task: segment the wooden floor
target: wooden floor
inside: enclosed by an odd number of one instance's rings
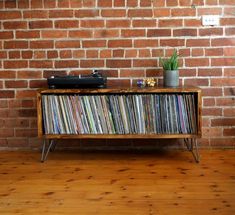
[[[151,153],[109,152],[104,153],[92,152],[54,152],[50,154],[48,160],[44,163],[39,162],[40,152],[0,152],[0,214],[20,214],[24,215],[45,214],[67,214],[88,215],[92,214],[109,215],[120,215],[124,214],[131,215],[186,215],[190,214],[201,215],[213,214],[224,215],[235,215],[235,150],[203,150],[201,154],[202,160],[200,164],[195,163],[190,153],[185,151],[164,151]]]

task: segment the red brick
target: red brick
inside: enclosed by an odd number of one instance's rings
[[[8,88],[26,88],[28,86],[28,82],[23,80],[21,80],[7,81],[6,79],[5,83],[5,87]]]
[[[109,79],[108,84],[107,82],[108,87],[130,87],[131,83],[130,84],[130,79],[124,79],[120,80],[116,79]]]
[[[182,6],[191,6],[192,2],[191,4],[191,0],[179,0],[179,5]]]
[[[210,46],[210,40],[208,39],[188,39],[186,42],[186,46],[189,47],[198,47],[196,46],[201,47],[205,47]]]
[[[212,107],[214,108],[208,107],[210,108],[203,108],[202,111],[203,116],[222,116],[222,109],[220,108],[216,108]]]
[[[31,59],[33,55],[33,52],[31,51],[22,51],[21,54],[22,54],[22,58],[25,59]]]
[[[53,62],[48,60],[32,60],[34,61],[30,61],[30,68],[53,68]]]
[[[15,69],[22,68],[27,68],[28,66],[28,62],[24,60],[13,60],[9,61],[5,61],[4,64],[4,68],[8,69],[17,68]]]
[[[192,79],[190,77],[190,79],[188,78],[184,80],[184,84],[186,85],[195,86],[208,86],[209,84],[209,80],[205,78],[203,79],[194,79],[196,78]]]
[[[235,108],[234,107],[232,108],[226,108],[228,107],[224,108],[224,116],[227,117],[234,117],[235,115]]]
[[[55,23],[55,28],[78,28],[79,24],[79,21],[77,20],[56,20]]]
[[[42,78],[42,73],[41,71],[33,70],[19,70],[21,71],[17,71],[17,77],[20,79],[38,79]]]
[[[15,91],[13,90],[1,90],[0,93],[0,98],[14,98],[15,96]]]
[[[205,56],[223,56],[223,48],[208,48],[206,49],[205,50]]]
[[[232,48],[227,47],[223,49],[224,51],[224,56],[235,56],[235,47],[233,48]]]
[[[229,57],[231,58],[215,58],[211,59],[211,66],[235,66],[235,61],[233,57]]]
[[[221,126],[235,126],[235,118],[213,118],[215,119],[211,119],[211,125],[212,127]]]
[[[0,16],[0,20],[4,20],[15,19],[20,19],[21,17],[21,12],[19,11],[1,11]]]
[[[230,26],[228,25],[233,26],[235,25],[235,18],[221,18],[220,23],[221,26]]]
[[[26,19],[43,19],[48,18],[48,11],[44,10],[33,10],[29,11],[23,11],[23,18]]]
[[[61,8],[68,8],[70,3],[69,2],[68,0],[62,0],[58,1],[58,7]]]
[[[183,20],[181,19],[168,19],[170,18],[167,19],[159,20],[159,27],[178,27],[183,26]]]
[[[10,59],[16,59],[21,57],[20,52],[21,51],[9,51],[9,53],[8,54]]]
[[[212,39],[211,41],[211,45],[214,46],[235,46],[235,39],[231,38],[221,38],[217,39]]]
[[[173,36],[197,36],[197,30],[195,29],[177,29],[173,30]]]
[[[5,4],[5,8],[16,8],[16,6],[17,6],[15,1],[6,1]]]
[[[127,6],[130,7],[136,7],[138,4],[138,0],[127,0]]]
[[[40,36],[40,31],[39,31],[33,30],[35,31],[16,31],[16,38],[18,39],[22,39],[35,38],[39,38]]]
[[[13,128],[18,127],[16,128],[24,127],[22,128],[29,127],[29,120],[25,119],[5,119],[4,122],[4,127],[9,128]]]
[[[66,18],[73,17],[73,10],[50,10],[49,13],[49,18]]]
[[[131,20],[127,20],[123,19],[125,20],[106,20],[106,27],[111,28],[128,27],[130,27],[131,22],[129,21]]]
[[[218,96],[222,96],[222,89],[220,88],[215,88],[209,87],[211,88],[203,88],[202,93],[203,97],[210,96],[214,96],[212,97]]]
[[[104,27],[104,20],[99,20],[93,19],[95,20],[81,20],[80,23],[81,27],[88,28],[99,28]]]
[[[47,82],[46,80],[30,80],[29,85],[30,88],[47,88],[48,87]]]
[[[29,1],[27,0],[22,0],[18,1],[18,8],[29,8]]]
[[[134,40],[134,47],[136,48],[140,48],[153,47],[157,47],[158,45],[158,40],[142,39],[138,39]]]
[[[33,49],[44,49],[53,48],[54,46],[53,40],[38,40],[36,41],[31,41],[30,44],[30,48]]]
[[[235,89],[233,86],[231,87],[224,88],[224,96],[234,96],[235,94]]]
[[[211,79],[211,86],[235,86],[235,79],[231,78],[215,78]]]
[[[145,71],[142,69],[122,69],[120,72],[120,77],[144,77],[145,75]]]
[[[1,138],[7,137],[5,138],[7,138],[15,136],[14,135],[14,129],[13,128],[11,129],[0,129],[0,134]]]
[[[198,76],[222,76],[222,69],[220,68],[199,68],[198,71]]]
[[[197,19],[185,19],[184,22],[184,26],[189,27],[197,27],[201,26],[201,20]]]
[[[111,58],[112,56],[112,52],[109,48],[108,50],[101,50],[100,53],[100,58]]]
[[[209,98],[203,97],[203,107],[208,106],[215,106],[215,99],[213,98]]]
[[[235,99],[233,98],[216,98],[216,105],[219,106],[235,106]]]
[[[45,30],[41,31],[41,34],[42,38],[66,38],[67,36],[67,31],[59,30]]]
[[[112,1],[108,0],[99,0],[98,3],[98,7],[112,7]]]
[[[110,48],[125,47],[132,47],[132,40],[127,39],[123,39],[121,40],[109,40],[108,43],[108,47]]]
[[[196,74],[196,69],[182,69],[182,67],[179,71],[180,76],[183,77],[190,77],[194,76],[195,78]]]
[[[173,8],[171,11],[171,15],[174,17],[175,16],[179,17],[184,16],[195,16],[196,14],[196,10],[192,8]]]
[[[94,8],[96,4],[96,0],[85,0],[87,1],[83,1],[83,7],[89,7]]]
[[[104,67],[104,60],[81,60],[80,63],[80,67],[83,68],[91,68],[89,67],[97,68]]]
[[[7,58],[7,52],[5,51],[0,51],[0,59],[4,59]]]
[[[64,50],[60,51],[59,55],[61,59],[62,58],[72,58],[72,51],[70,50]]]
[[[104,17],[125,17],[126,15],[126,10],[122,9],[103,9],[105,10],[101,10],[101,16]]]
[[[35,107],[35,103],[33,99],[26,99],[22,100],[22,107],[26,107],[27,108],[32,107],[30,108],[34,107],[37,108]]]
[[[220,0],[220,5],[232,5],[230,6],[235,5],[235,2],[232,0]]]
[[[132,21],[133,28],[134,27],[146,27],[144,28],[149,27],[156,27],[156,20],[150,19],[143,20],[141,19],[136,19]],[[122,27],[126,27],[130,26],[130,24],[127,26],[119,26]],[[130,20],[126,20],[126,22],[128,21]],[[110,27],[112,27],[111,25]],[[108,24],[108,21],[107,22]]]
[[[207,0],[206,3],[208,5],[217,5],[218,4],[217,0]]]
[[[76,58],[81,58],[85,57],[85,51],[83,50],[73,50],[73,57]]]
[[[189,67],[196,67],[205,66],[209,66],[209,59],[207,58],[192,58],[190,59],[185,59],[185,65]]]
[[[70,7],[73,8],[81,8],[82,6],[82,1],[74,0],[70,0]]]
[[[0,73],[0,79],[15,79],[16,77],[16,72],[12,70],[1,70]]]
[[[109,38],[112,38],[119,37],[119,30],[117,29],[104,29],[100,30],[94,30],[94,38],[107,38],[105,37]]]
[[[192,51],[192,57],[197,56],[203,56],[204,54],[204,49],[200,48],[193,48]]]
[[[82,9],[80,10],[76,10],[75,13],[75,17],[80,18],[91,17],[95,17],[99,16],[99,10]]]
[[[98,47],[96,48],[101,47],[99,48],[103,47],[106,47],[106,41],[104,40],[83,40],[82,43],[82,47],[85,48],[93,48]]]
[[[162,8],[159,10],[160,9],[155,9],[154,12],[154,17],[169,17],[170,15],[170,9],[168,8]]]
[[[134,29],[136,30],[128,29],[124,29],[122,30],[121,31],[121,36],[124,37],[145,37],[145,29]]]
[[[225,128],[223,132],[223,135],[226,136],[235,136],[235,128]]]
[[[139,60],[135,59],[137,60],[133,60],[133,66],[136,67],[157,67],[157,60],[153,59],[145,60],[147,59],[137,59]]]
[[[228,77],[232,76],[235,76],[235,72],[234,68],[224,68],[224,76],[230,76]]]
[[[43,2],[42,1],[44,0],[31,0],[31,8],[42,8],[43,6]]]
[[[220,36],[221,35],[222,37],[223,33],[223,29],[221,28],[211,28],[209,29],[199,29],[199,36],[209,36],[216,35]]]
[[[146,57],[150,58],[151,56],[151,51],[147,49],[141,49],[137,52],[139,52],[138,56],[141,57],[146,58]]]
[[[55,8],[56,6],[56,1],[52,0],[44,0],[44,8]]]
[[[222,136],[222,128],[218,128],[214,127],[213,128],[209,128],[205,127],[207,128],[203,128],[202,133],[203,133],[203,137],[207,138],[210,137],[218,137]]]
[[[152,9],[129,9],[128,12],[128,17],[151,17],[153,16],[153,12]]]
[[[160,46],[172,46],[170,47],[184,46],[185,44],[185,40],[183,39],[161,39],[160,42]]]
[[[160,37],[171,36],[171,30],[169,29],[148,29],[147,32],[147,37]]]
[[[3,31],[1,32],[0,33],[0,39],[13,39],[13,31]]]
[[[15,136],[18,137],[36,137],[37,135],[37,129],[33,129],[32,128],[28,129],[15,129]]]
[[[235,139],[235,138],[231,138],[225,137],[227,138],[223,138],[219,137],[221,138],[211,138],[210,141],[210,147],[221,147],[219,148],[230,147],[228,148],[234,147]]]
[[[55,68],[65,68],[78,67],[78,65],[79,65],[77,60],[62,60],[58,61],[55,61]]]
[[[125,7],[125,0],[115,0],[114,3],[114,7]],[[150,0],[146,0],[144,1],[148,1]]]
[[[13,41],[5,41],[4,44],[4,48],[7,49],[27,49],[28,47],[28,42],[26,41],[15,40]]]
[[[34,59],[45,59],[46,57],[46,51],[34,51]]]
[[[9,146],[8,140],[6,139],[0,139],[0,147],[5,147]],[[0,4],[1,4],[1,3],[0,2]]]
[[[80,48],[80,40],[71,40],[73,41],[69,40],[71,41],[65,40],[64,41],[62,40],[58,41],[56,41],[55,46],[57,48]]]
[[[211,8],[213,7],[208,8],[208,7],[206,8],[198,8],[198,16],[207,15],[222,15],[222,8],[216,8],[218,7]]]
[[[98,50],[87,50],[86,53],[86,58],[98,58],[99,54]]]
[[[72,38],[91,38],[92,36],[92,31],[90,30],[76,30],[72,31],[69,31],[69,37]]]
[[[50,20],[41,20],[39,21],[30,21],[29,24],[29,28],[32,29],[39,29],[48,28],[52,28],[53,24],[54,23]]]
[[[225,31],[225,35],[228,36],[235,35],[235,28],[226,28]]]
[[[16,98],[24,98],[22,99],[31,98],[36,98],[36,90],[17,90],[16,94]],[[21,111],[21,112],[20,116],[24,117],[27,116],[32,115],[30,111],[28,109],[24,110],[23,109],[19,111]],[[32,116],[36,116],[35,114]],[[28,110],[28,115],[27,113]],[[26,114],[23,114],[24,113]]]
[[[106,66],[109,68],[130,68],[131,66],[131,60],[115,59],[116,60],[110,59],[112,60],[107,59],[109,60],[106,60]]]

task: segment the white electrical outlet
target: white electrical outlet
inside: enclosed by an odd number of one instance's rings
[[[206,15],[202,16],[202,25],[205,26],[216,26],[220,24],[220,17],[217,15]]]

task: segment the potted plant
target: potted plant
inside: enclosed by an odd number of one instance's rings
[[[165,87],[178,87],[179,85],[179,69],[178,71],[179,64],[178,59],[179,55],[178,55],[176,50],[174,50],[174,51],[170,58],[163,59],[161,58],[160,57],[160,61],[162,65],[164,71],[163,72],[163,83]]]

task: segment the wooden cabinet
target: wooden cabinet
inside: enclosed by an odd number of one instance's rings
[[[197,148],[197,138],[201,138],[201,92],[200,88],[194,87],[180,87],[178,88],[116,88],[94,89],[42,89],[38,91],[37,96],[38,122],[38,136],[44,139],[42,158],[44,162],[49,151],[57,139],[93,138],[116,139],[127,138],[131,139],[150,138],[156,139],[163,138],[183,138],[186,144],[191,151]],[[196,150],[195,159],[199,162],[199,156]],[[46,146],[46,140],[50,140],[47,148]]]

